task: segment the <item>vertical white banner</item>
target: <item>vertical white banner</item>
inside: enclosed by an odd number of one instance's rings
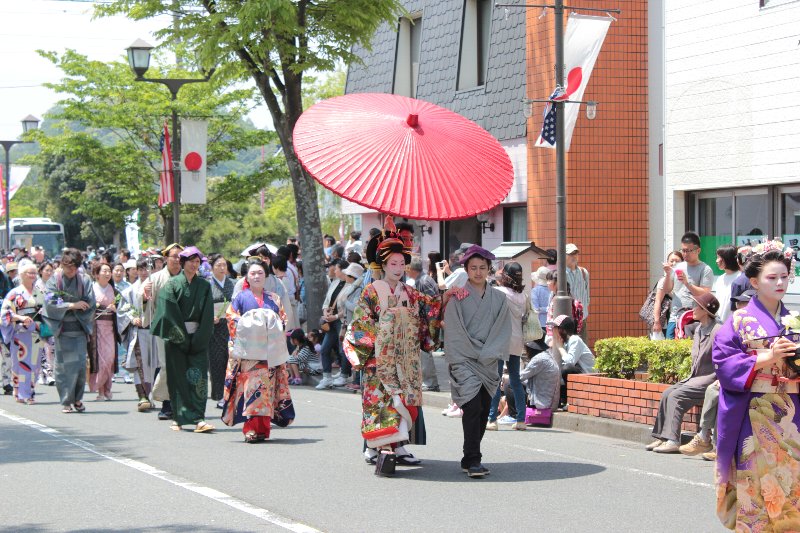
[[[139,211],[137,208],[132,214],[125,218],[126,225],[125,230],[128,251],[129,249],[132,258],[138,258],[140,254],[139,227],[138,225],[139,215]]]
[[[181,125],[181,204],[206,204],[206,181],[207,130],[208,121],[182,120]]]
[[[574,13],[569,16],[565,37],[565,86],[563,91],[550,97],[556,101],[564,100],[581,101],[609,27],[613,19],[607,16],[597,16],[579,15]],[[548,104],[545,113],[543,128],[535,146],[555,149],[555,106]],[[571,139],[582,104],[565,103],[565,150],[569,150]]]

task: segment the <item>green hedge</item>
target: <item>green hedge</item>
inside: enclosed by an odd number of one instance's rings
[[[632,379],[636,371],[645,370],[649,372],[649,381],[660,383],[674,383],[688,376],[691,370],[691,340],[673,340],[653,341],[645,337],[617,337],[598,340],[595,344],[596,359],[595,367],[598,372],[605,373],[610,377]]]

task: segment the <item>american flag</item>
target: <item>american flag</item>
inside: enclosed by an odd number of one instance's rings
[[[162,158],[162,169],[160,173],[160,187],[158,199],[158,206],[161,207],[174,201],[174,183],[173,166],[171,150],[169,133],[166,121],[165,120],[163,132],[160,138],[160,150]]]
[[[542,128],[537,145],[542,146],[555,147],[556,143],[556,123],[557,107],[554,101],[560,99],[565,93],[562,88],[558,87],[549,98],[550,102],[545,106],[544,113],[544,119]]]

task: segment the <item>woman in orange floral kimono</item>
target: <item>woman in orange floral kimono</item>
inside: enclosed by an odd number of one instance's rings
[[[432,298],[417,291],[401,281],[406,265],[410,262],[410,250],[398,239],[390,237],[367,248],[368,260],[382,267],[384,280],[374,281],[366,287],[359,300],[344,340],[344,351],[354,368],[364,370],[362,400],[363,414],[361,428],[366,444],[365,456],[368,464],[377,464],[376,474],[391,474],[391,469],[379,471],[385,460],[379,460],[379,452],[392,456],[390,462],[405,465],[417,465],[421,461],[405,450],[405,443],[425,444],[424,423],[422,419],[422,380],[419,350],[431,351],[435,348],[442,303],[439,298]]]
[[[222,421],[227,425],[231,426],[244,421],[243,431],[247,444],[263,441],[270,437],[271,421],[281,427],[286,427],[294,420],[295,416],[289,389],[287,368],[285,364],[276,365],[268,360],[237,359],[232,355],[229,359],[228,371],[225,381],[224,403]],[[255,309],[270,309],[279,315],[285,322],[285,314],[278,295],[263,290],[266,277],[266,266],[260,261],[251,261],[248,267],[247,278],[243,289],[232,301],[227,314],[231,340],[229,346],[234,347],[239,319],[248,311]]]
[[[720,392],[717,431],[718,446],[716,467],[717,513],[724,526],[738,532],[748,533],[800,531],[800,410],[797,347],[800,317],[788,311],[782,302],[793,271],[793,249],[783,250],[783,242],[773,241],[756,247],[744,270],[756,292],[746,307],[735,311],[718,332],[714,345],[713,358],[721,388]]]

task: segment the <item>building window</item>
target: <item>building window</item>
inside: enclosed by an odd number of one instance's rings
[[[503,212],[504,221],[503,228],[503,240],[506,242],[528,242],[527,227],[527,206],[523,205],[524,206],[504,207]]]
[[[702,251],[699,259],[712,267],[716,274],[722,274],[715,264],[716,258],[716,250],[719,246],[731,244],[738,246],[760,242],[766,239],[767,235],[771,235],[770,224],[771,219],[769,193],[768,189],[746,189],[733,191],[716,191],[697,194],[695,226],[700,236]]]
[[[410,18],[401,17],[399,21],[395,62],[393,93],[409,97],[416,98],[419,68],[422,19],[421,15]]]
[[[487,73],[493,4],[492,0],[464,0],[462,28],[457,91],[485,85]]]

